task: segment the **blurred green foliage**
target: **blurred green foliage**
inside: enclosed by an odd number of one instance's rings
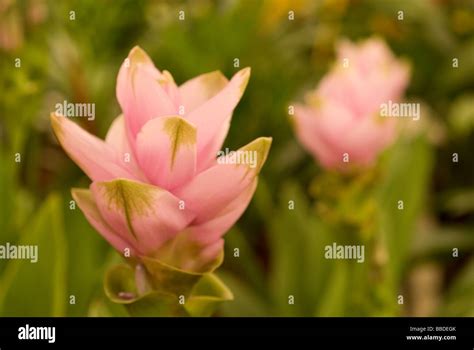
[[[196,75],[219,68],[228,78],[243,66],[252,66],[252,76],[244,97],[236,109],[225,147],[236,148],[259,136],[273,136],[272,152],[263,170],[255,198],[236,226],[226,235],[226,261],[219,274],[235,295],[235,301],[224,305],[218,315],[245,316],[418,315],[422,314],[473,315],[474,180],[474,5],[473,1],[349,0],[186,1],[0,0],[0,242],[40,244],[40,260],[37,264],[0,260],[0,315],[40,316],[123,315],[123,310],[105,301],[101,282],[106,268],[119,258],[91,227],[78,209],[70,210],[70,187],[88,187],[88,179],[62,151],[51,134],[48,116],[58,101],[95,102],[97,119],[81,125],[102,138],[119,111],[115,96],[115,81],[119,66],[133,45],[141,45],[160,68],[170,70],[179,84]],[[314,160],[298,145],[288,119],[288,106],[316,84],[334,60],[334,45],[342,36],[357,40],[373,35],[382,36],[395,52],[411,62],[412,78],[407,97],[424,103],[426,119],[417,130],[407,125],[407,134],[381,158],[379,178],[359,192],[360,178],[346,181],[343,190],[365,194],[362,199],[351,198],[332,209],[360,224],[336,228],[318,208],[322,198],[310,194],[314,179],[325,175]],[[435,272],[442,282],[440,287],[421,285],[427,296],[435,293],[440,297],[431,309],[420,309],[414,297],[410,277],[417,266],[434,261],[440,266]],[[324,259],[324,246],[335,241],[366,245],[369,253],[366,264]],[[404,198],[404,211],[397,210],[398,199]],[[178,20],[179,11],[185,11],[185,21]],[[459,162],[452,163],[453,153],[459,154]],[[288,20],[288,11],[294,11],[294,20]],[[459,255],[453,258],[453,248],[459,248]],[[405,302],[399,305],[398,295],[403,295]],[[458,68],[453,67],[453,58],[458,58]],[[294,201],[295,209],[289,210],[289,201]],[[239,257],[234,257],[234,248],[239,248]],[[365,233],[362,223],[369,223]],[[240,67],[233,66],[237,57]],[[397,18],[403,10],[403,21]]]

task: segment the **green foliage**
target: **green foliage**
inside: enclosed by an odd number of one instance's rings
[[[36,246],[38,250],[37,262],[31,262],[27,260],[11,260],[6,267],[1,279],[0,304],[0,313],[4,316],[64,316],[66,309],[66,280],[67,248],[64,236],[64,226],[61,213],[61,199],[56,195],[52,194],[45,202],[32,221],[25,229],[18,241],[18,245]]]
[[[124,305],[131,316],[197,316],[201,317],[212,315],[219,304],[233,299],[232,293],[218,277],[211,273],[189,276],[185,282],[188,288],[183,288],[183,279],[184,271],[173,271],[178,276],[172,282],[169,278],[166,284],[160,285],[160,289],[149,289],[140,291],[137,286],[137,272],[129,265],[122,264],[112,267],[107,273],[104,286],[107,297],[115,303]],[[173,272],[167,271],[168,275]],[[179,282],[175,283],[178,278]]]
[[[380,227],[380,238],[386,249],[387,259],[387,283],[396,293],[405,266],[415,227],[416,219],[423,209],[423,205],[426,201],[426,195],[432,164],[432,157],[430,148],[423,136],[407,142],[400,142],[393,150],[390,161],[386,169],[386,178],[382,183],[379,190],[378,202]]]

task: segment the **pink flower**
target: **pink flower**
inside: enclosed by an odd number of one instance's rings
[[[308,94],[305,105],[296,104],[294,118],[297,136],[302,144],[325,168],[343,170],[358,167],[370,166],[381,152],[395,139],[395,123],[393,118],[380,117],[381,105],[390,101],[395,102],[400,99],[409,81],[409,67],[394,57],[384,42],[378,39],[370,39],[358,44],[344,41],[337,47],[337,64],[321,81],[315,91]]]
[[[257,185],[257,176],[266,159],[271,143],[271,138],[259,138],[240,149],[244,153],[253,153],[256,157],[256,164],[235,164],[235,157],[222,158],[216,163],[216,155],[222,146],[230,125],[231,116],[245,89],[250,75],[250,68],[242,69],[229,81],[218,71],[200,75],[178,87],[169,72],[157,70],[143,49],[134,47],[119,71],[117,82],[117,95],[123,114],[114,120],[104,141],[88,133],[67,118],[53,114],[51,118],[54,131],[63,148],[92,181],[90,189],[72,189],[72,195],[92,226],[113,246],[122,253],[128,249],[133,257],[155,258],[172,266],[187,270],[202,270],[221,256],[223,245],[222,237],[241,215],[252,197]]]

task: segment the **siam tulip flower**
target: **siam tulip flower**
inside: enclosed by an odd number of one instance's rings
[[[198,76],[178,86],[169,72],[157,70],[143,49],[135,46],[121,67],[117,79],[117,97],[123,113],[113,121],[104,141],[88,133],[67,118],[53,114],[51,118],[54,131],[60,143],[67,153],[92,181],[89,189],[72,189],[72,195],[90,223],[115,249],[122,253],[129,251],[132,259],[152,275],[157,261],[179,271],[192,274],[208,272],[221,262],[223,247],[222,237],[241,215],[248,205],[257,186],[257,176],[267,157],[272,138],[258,138],[239,150],[253,153],[257,156],[257,166],[216,161],[216,155],[222,146],[230,125],[232,113],[243,94],[250,76],[250,69],[246,68],[235,74],[230,81],[217,71]]]
[[[396,134],[396,125],[393,119],[380,117],[381,104],[399,101],[409,81],[409,68],[407,64],[396,59],[382,40],[370,39],[359,44],[343,41],[337,48],[337,65],[322,79],[315,91],[309,93],[306,97],[306,104],[295,104],[294,117],[297,136],[304,147],[327,169],[345,170],[355,167],[366,167],[373,164],[380,152],[393,142]]]

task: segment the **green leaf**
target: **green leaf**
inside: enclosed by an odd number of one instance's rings
[[[345,312],[345,301],[349,277],[349,264],[343,261],[337,261],[333,263],[326,262],[327,267],[332,264],[330,276],[326,283],[326,287],[321,298],[321,301],[315,313],[315,316],[322,317],[329,317],[344,316]]]
[[[223,282],[214,274],[205,274],[193,289],[192,294],[188,301],[185,304],[185,308],[191,316],[211,316],[219,305],[223,302],[233,300],[233,294]]]
[[[212,274],[198,275],[190,296],[181,295],[162,290],[150,290],[142,294],[137,290],[135,272],[130,265],[121,264],[113,267],[107,272],[104,285],[105,292],[108,298],[115,303],[124,305],[129,313],[133,316],[210,316],[221,303],[233,299],[232,293],[218,277]],[[103,312],[103,307],[97,311]],[[182,271],[177,273],[182,276]]]
[[[125,317],[130,316],[126,309],[122,304],[113,303],[111,300],[104,296],[92,300],[89,306],[87,313],[87,317]]]
[[[252,317],[267,317],[272,315],[273,311],[268,302],[268,296],[266,295],[258,294],[253,286],[248,283],[238,274],[239,278],[230,273],[220,270],[219,275],[225,283],[233,291],[234,299],[231,303],[224,303],[220,306],[219,310],[223,316]]]
[[[105,292],[108,298],[114,302],[125,306],[130,315],[135,316],[149,317],[178,316],[186,316],[187,314],[184,308],[179,302],[178,296],[168,293],[157,291],[153,291],[139,296],[135,284],[135,273],[132,267],[128,265],[123,264],[114,266],[107,272],[104,285]]]
[[[409,142],[402,140],[392,150],[390,161],[386,170],[385,177],[378,190],[377,203],[380,225],[380,236],[387,252],[388,256],[387,260],[389,277],[387,281],[387,288],[391,288],[395,292],[407,262],[407,257],[412,240],[416,220],[425,203],[429,177],[431,173],[433,160],[432,151],[423,136]],[[403,201],[403,209],[398,208],[399,201]]]
[[[133,269],[129,265],[122,264],[111,267],[108,271],[105,276],[104,287],[105,294],[113,301],[120,304],[129,303],[133,300],[137,298],[138,294],[137,290],[135,286],[135,275]],[[124,295],[129,295],[129,297],[125,299]]]
[[[181,295],[188,296],[195,285],[203,275],[182,270],[161,262],[159,260],[146,257],[140,257],[147,270],[150,275],[150,281],[154,288],[156,290],[177,295]]]
[[[28,317],[43,316],[64,316],[66,307],[66,271],[67,247],[65,242],[61,208],[62,202],[59,196],[53,194],[48,197],[31,223],[23,232],[17,245],[32,245],[38,247],[38,262],[32,263],[28,260],[13,260],[9,261],[1,280],[0,301],[0,313],[4,316],[24,316]]]
[[[269,288],[278,315],[291,316],[311,316],[320,298],[328,272],[325,267],[324,252],[324,246],[332,243],[335,239],[324,225],[317,220],[300,188],[296,184],[288,183],[282,189],[281,204],[272,221],[267,238],[270,246],[270,259]],[[289,296],[294,296],[295,304],[289,304]],[[290,202],[294,204],[294,209],[289,208]]]
[[[150,317],[157,317],[155,316],[165,317],[188,316],[183,306],[179,304],[179,301],[177,296],[160,292],[151,292],[139,298],[132,303],[124,304],[131,316]]]

